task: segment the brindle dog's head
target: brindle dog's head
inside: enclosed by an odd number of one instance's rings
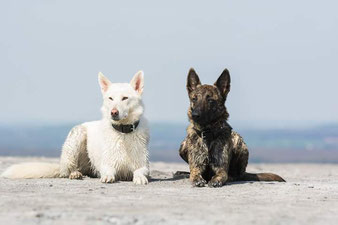
[[[224,70],[216,82],[212,85],[202,85],[198,76],[193,68],[191,68],[188,75],[187,82],[187,89],[190,101],[190,107],[188,111],[188,116],[190,121],[201,126],[205,126],[210,125],[220,120],[228,120],[229,115],[225,106],[225,102],[228,94],[230,90],[230,75],[227,69]]]

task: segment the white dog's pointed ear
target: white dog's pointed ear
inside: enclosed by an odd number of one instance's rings
[[[140,94],[140,96],[143,92],[144,82],[144,75],[143,71],[138,71],[134,76],[131,81],[130,84],[134,90]]]
[[[99,72],[98,75],[98,79],[101,89],[102,93],[106,92],[108,89],[111,83],[103,74],[104,73]]]

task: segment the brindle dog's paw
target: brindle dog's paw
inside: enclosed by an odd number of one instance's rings
[[[224,184],[220,181],[216,180],[211,180],[208,184],[209,187],[216,188],[224,186],[222,185]]]
[[[70,176],[69,174],[69,179],[82,179],[83,178],[82,173],[78,171],[73,171],[75,172],[71,172]]]
[[[193,182],[193,186],[198,187],[203,187],[208,183],[202,178],[200,178],[194,181]]]

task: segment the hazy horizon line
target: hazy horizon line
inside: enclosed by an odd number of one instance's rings
[[[275,121],[247,121],[243,120],[239,121],[234,121],[230,120],[228,121],[234,128],[241,129],[306,129],[318,127],[338,126],[338,121],[294,121],[290,120],[286,121],[285,120]],[[41,121],[27,121],[7,122],[3,122],[5,121],[0,122],[0,127],[27,127],[25,128],[34,127],[56,127],[69,126],[83,123],[88,121],[63,121],[59,122],[55,121],[56,122],[45,121],[39,120]],[[157,124],[172,126],[187,126],[189,123],[188,119],[184,120],[158,120],[148,121],[150,126],[154,126]]]

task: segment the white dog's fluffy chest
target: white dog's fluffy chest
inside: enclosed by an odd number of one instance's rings
[[[148,167],[148,154],[147,147],[149,139],[149,134],[146,122],[147,121],[141,120],[137,129],[133,132],[127,134],[121,133],[113,129],[111,125],[104,123],[104,121],[95,121],[82,124],[87,128],[87,147],[88,155],[94,171],[99,175],[102,164],[110,165],[116,169],[116,176],[123,178],[131,177],[132,172],[141,167]]]

